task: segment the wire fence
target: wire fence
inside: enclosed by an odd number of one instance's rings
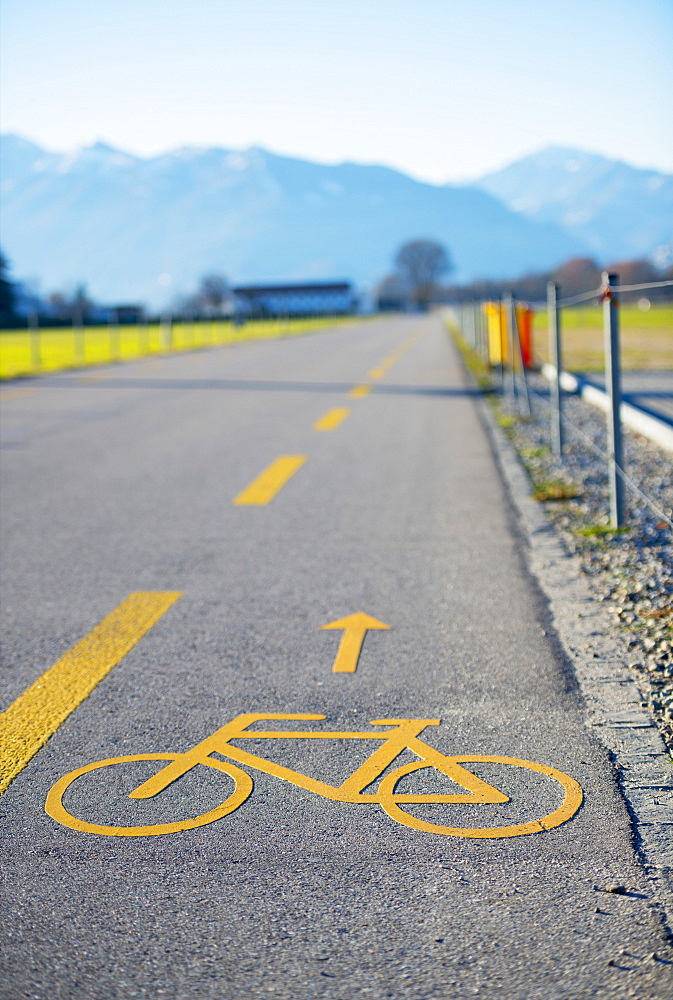
[[[663,522],[673,529],[673,520],[633,479],[624,468],[619,313],[619,294],[673,286],[673,280],[619,286],[618,275],[604,272],[600,288],[565,298],[559,297],[559,288],[553,281],[548,284],[547,303],[551,384],[550,389],[550,431],[551,449],[558,462],[562,464],[568,433],[582,441],[592,453],[606,464],[610,501],[609,520],[613,528],[623,527],[625,519],[624,488],[637,495]],[[499,302],[475,302],[457,307],[458,321],[462,336],[472,349],[494,372],[498,390],[510,398],[523,416],[531,416],[532,409],[528,370],[532,361],[532,344],[530,314],[508,294]],[[594,300],[602,302],[605,379],[607,449],[602,449],[564,414],[562,318],[562,309]]]

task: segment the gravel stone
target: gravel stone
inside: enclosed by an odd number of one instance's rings
[[[596,597],[606,603],[617,627],[628,639],[634,657],[630,664],[669,751],[673,749],[673,532],[663,517],[625,483],[626,528],[609,531],[609,490],[607,468],[607,437],[605,415],[576,396],[564,396],[563,407],[566,438],[562,463],[555,459],[550,449],[550,408],[548,383],[537,372],[529,375],[532,392],[533,418],[521,417],[515,401],[508,397],[492,397],[501,425],[516,447],[534,486],[562,484],[579,495],[571,499],[542,501],[567,551],[580,556],[583,570]],[[673,519],[673,466],[671,456],[652,442],[624,428],[624,470],[666,518]]]

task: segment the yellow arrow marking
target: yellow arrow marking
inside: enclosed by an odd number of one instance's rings
[[[180,597],[180,592],[136,592],[130,594],[119,606],[33,683],[0,717],[0,794],[4,790],[78,705],[90,694],[93,689]]]
[[[273,499],[280,490],[307,460],[307,455],[285,455],[279,457],[273,462],[233,500],[233,504],[238,506],[259,505],[266,505]]]
[[[321,629],[328,630],[344,630],[344,634],[341,640],[333,668],[333,672],[356,672],[358,662],[365,636],[368,630],[386,630],[392,627],[364,613],[359,612],[322,626]]]
[[[351,410],[347,407],[338,407],[327,411],[314,425],[314,430],[319,431],[329,431],[335,429],[340,426],[343,421],[350,415]]]

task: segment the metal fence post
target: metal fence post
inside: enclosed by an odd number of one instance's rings
[[[551,280],[547,285],[548,326],[549,340],[549,354],[551,362],[555,370],[555,374],[551,384],[551,437],[553,454],[558,459],[562,461],[563,437],[561,384],[562,356],[560,317],[560,311],[558,305],[558,285]]]
[[[481,314],[480,316],[480,303],[477,298],[474,303],[475,333],[475,350],[480,360],[483,360],[482,343]]]
[[[485,364],[490,364],[490,355],[488,331],[484,302],[480,301],[478,305],[479,326],[480,334],[480,351],[482,359]]]
[[[605,381],[608,398],[610,404],[607,415],[608,449],[608,467],[610,498],[610,521],[613,528],[622,527],[624,520],[624,505],[623,482],[617,470],[623,468],[623,458],[621,416],[621,373],[617,291],[618,275],[604,271],[602,275],[603,291],[604,345],[605,357]]]
[[[517,396],[516,376],[514,364],[514,343],[515,337],[514,318],[514,301],[512,293],[508,293],[503,297],[502,310],[504,314],[505,332],[505,348],[509,365],[509,392],[513,400],[516,400]],[[503,379],[505,368],[505,360],[503,357]]]

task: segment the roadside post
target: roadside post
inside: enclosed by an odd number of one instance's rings
[[[621,415],[621,379],[618,300],[617,295],[618,274],[603,272],[602,278],[605,366],[605,382],[609,405],[607,416],[608,450],[608,468],[610,499],[610,521],[613,528],[622,527],[624,520],[624,506],[623,483],[619,473],[623,468],[623,457]]]
[[[151,353],[151,341],[150,326],[147,318],[145,315],[141,322],[141,329],[143,348],[143,354],[148,355]]]
[[[488,321],[486,313],[484,300],[479,302],[479,317],[481,336],[481,347],[482,359],[485,364],[489,365],[489,344]]]
[[[41,348],[41,344],[39,324],[39,316],[37,310],[31,309],[28,315],[28,321],[30,333],[31,363],[31,367],[36,372],[40,372],[42,365]]]
[[[488,334],[487,319],[485,309],[485,303],[480,300],[477,306],[477,316],[479,336],[479,351],[481,359],[485,364],[489,364],[489,353]]]
[[[119,349],[119,328],[117,311],[113,309],[109,313],[108,319],[109,333],[109,355],[111,361],[118,361],[120,352]]]
[[[171,350],[173,346],[173,340],[172,317],[170,313],[166,313],[162,319],[161,324],[163,348],[167,351]]]
[[[558,285],[551,280],[547,285],[548,328],[549,340],[549,356],[555,372],[551,385],[551,431],[552,449],[554,456],[562,462],[563,436],[561,383],[562,355],[560,319],[560,311],[558,305]]]
[[[74,307],[72,319],[73,328],[74,350],[74,359],[76,363],[84,364],[85,360],[85,337],[81,304],[77,302]]]
[[[516,330],[516,324],[514,298],[512,293],[506,293],[502,301],[502,321],[505,329],[504,364],[509,366],[509,394],[514,401],[518,396],[516,382],[516,374],[514,362],[514,358]]]
[[[470,302],[468,308],[469,321],[470,339],[470,345],[473,351],[477,351],[477,336],[476,313],[475,302]]]

